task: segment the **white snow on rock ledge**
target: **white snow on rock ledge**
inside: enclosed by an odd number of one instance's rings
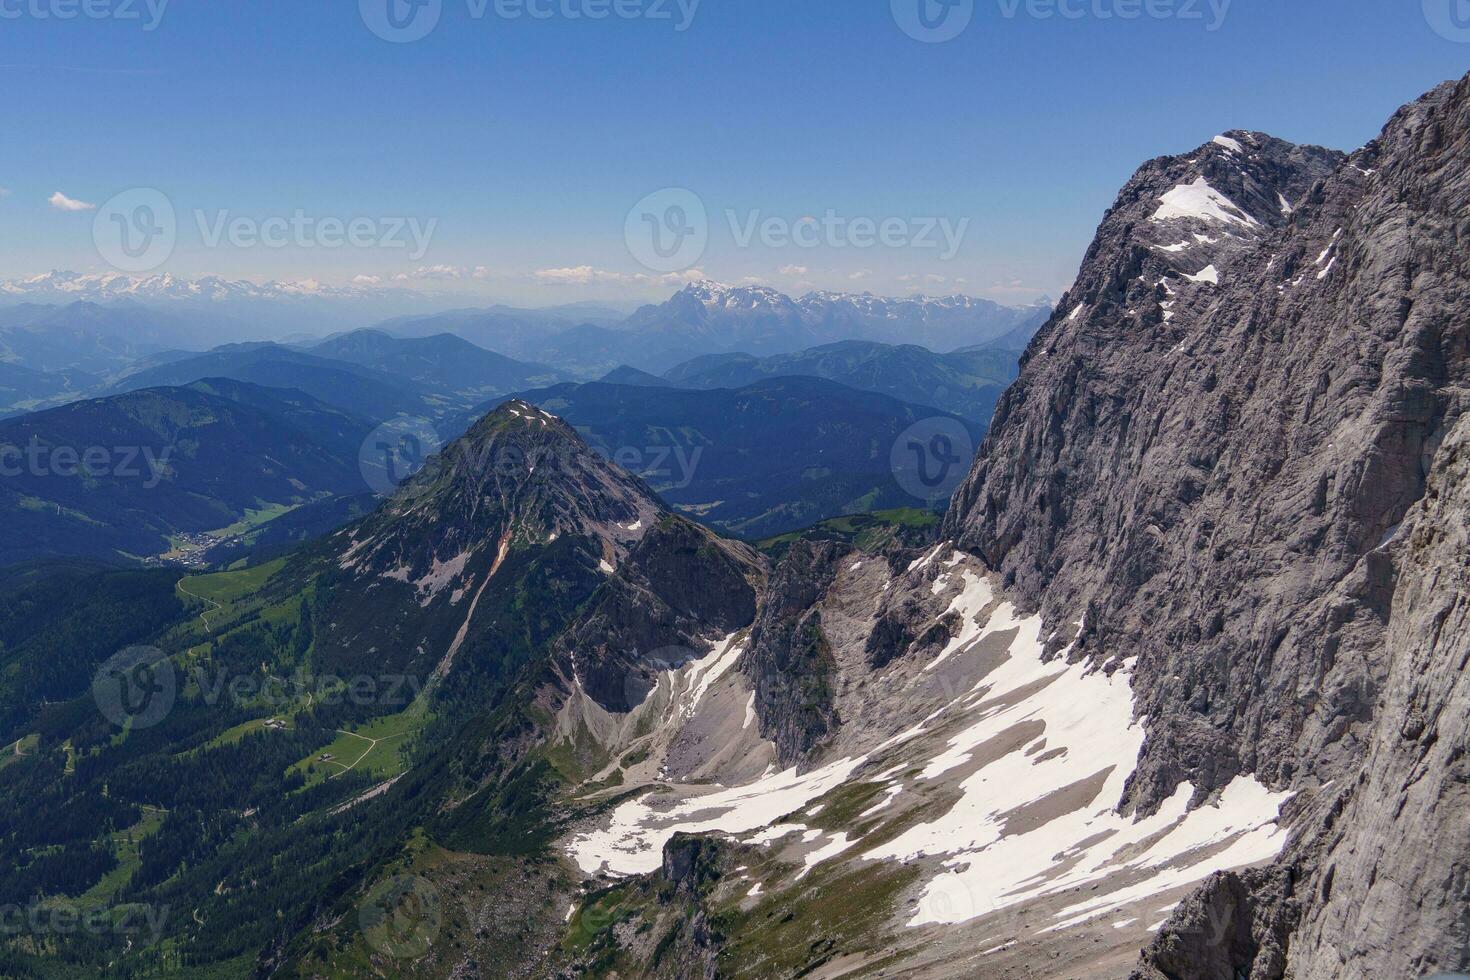
[[[937,578],[914,586],[938,594],[942,583],[958,591],[950,609],[964,620],[940,657],[917,675],[920,682],[983,663],[942,708],[860,757],[834,760],[811,772],[772,772],[741,786],[677,786],[622,803],[598,825],[567,842],[567,851],[585,873],[650,874],[661,865],[663,845],[677,832],[725,834],[776,848],[804,847],[797,880],[826,862],[917,864],[929,872],[914,910],[905,914],[909,927],[960,924],[1015,906],[1047,907],[1040,931],[1060,931],[1202,881],[1213,872],[1267,862],[1279,854],[1289,836],[1277,819],[1290,794],[1272,792],[1250,777],[1239,777],[1211,804],[1189,811],[1195,788],[1185,784],[1151,816],[1139,818],[1116,811],[1145,741],[1144,724],[1135,715],[1131,661],[1107,672],[1086,661],[1070,664],[1065,654],[1046,662],[1040,617],[1022,617],[969,562],[955,560]],[[853,826],[818,831],[799,821],[811,806],[864,784],[876,793]],[[705,703],[703,679],[725,673],[736,661],[733,638],[688,670],[692,710]],[[897,835],[880,843],[883,828],[891,824]],[[937,550],[915,565],[933,564]],[[671,721],[689,713],[669,711]]]
[[[1280,808],[1291,794],[1272,794],[1252,778],[1239,778],[1226,789],[1219,804],[1186,812],[1194,789],[1185,785],[1153,816],[1137,820],[1115,812],[1142,748],[1146,732],[1134,719],[1130,663],[1110,676],[1084,663],[1068,665],[1065,657],[1043,663],[1039,617],[1022,621],[1006,662],[986,677],[972,696],[974,723],[953,736],[920,776],[919,783],[935,781],[1006,740],[1022,723],[1043,723],[1045,730],[959,781],[960,801],[940,818],[912,827],[890,842],[862,853],[866,859],[909,862],[924,856],[942,856],[951,870],[931,881],[910,926],[956,923],[1082,886],[1098,886],[1096,897],[1058,913],[1061,929],[1095,918],[1145,897],[1199,881],[1215,871],[1258,863],[1275,857],[1286,843],[1286,832],[1275,824]]]
[[[1218,285],[1220,281],[1220,276],[1217,268],[1212,264],[1207,266],[1198,273],[1191,275],[1186,275],[1185,278],[1192,282]]]
[[[1205,221],[1253,226],[1258,225],[1257,221],[1209,184],[1205,177],[1199,177],[1192,184],[1178,185],[1163,195],[1160,200],[1160,206],[1151,219],[1156,222],[1182,218],[1192,218]]]
[[[767,777],[745,786],[723,789],[704,795],[684,798],[669,806],[660,806],[657,799],[646,796],[618,807],[608,827],[576,837],[568,846],[572,857],[585,873],[607,872],[616,875],[646,874],[657,870],[661,865],[663,847],[677,832],[741,834],[761,829],[843,784],[863,760],[846,760],[800,776],[795,768]]]

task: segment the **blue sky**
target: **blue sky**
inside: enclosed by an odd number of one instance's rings
[[[366,26],[388,0],[170,0],[41,0],[0,0],[0,80],[6,92],[0,126],[0,279],[60,269],[100,273],[110,268],[94,241],[95,208],[132,188],[157,188],[176,209],[177,241],[156,271],[179,275],[404,283],[529,304],[656,297],[687,276],[895,294],[963,292],[1016,302],[1066,287],[1102,213],[1139,162],[1189,149],[1232,127],[1349,149],[1373,137],[1396,107],[1470,67],[1470,47],[1443,9],[1461,1],[1284,0],[1064,0],[1074,17],[1062,17],[1050,0],[976,0],[968,27],[944,44],[914,40],[898,24],[920,0],[701,0],[682,31],[691,0],[492,0],[443,0],[439,23],[423,40],[389,44]],[[636,202],[665,187],[690,190],[706,210],[708,243],[689,268],[645,268],[624,233]],[[264,248],[248,236],[250,224],[300,215],[305,221],[369,219],[359,246]],[[839,227],[787,243],[780,231],[805,217],[832,218]],[[544,4],[545,18],[497,16],[495,4]],[[400,218],[432,229],[422,250],[392,224]],[[862,222],[891,223],[887,244],[871,244],[857,232]],[[208,239],[221,220],[244,219],[245,237]],[[614,5],[630,16],[566,17]],[[55,17],[90,3],[94,16]],[[771,228],[742,243],[738,228]]]

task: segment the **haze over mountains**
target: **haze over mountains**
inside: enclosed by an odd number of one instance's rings
[[[217,530],[234,524],[252,511],[303,504],[336,495],[362,492],[358,452],[372,425],[300,393],[216,378],[180,387],[150,389],[0,421],[5,467],[0,484],[0,510],[7,532],[0,541],[0,562],[9,563],[43,557],[151,557],[174,550],[177,535]]]
[[[691,388],[734,388],[775,377],[790,376],[820,377],[863,390],[880,392],[914,403],[931,405],[956,413],[982,426],[987,425],[1000,393],[1014,380],[1019,368],[1019,354],[1026,344],[1013,348],[998,345],[1014,341],[1004,337],[993,346],[979,346],[941,355],[914,345],[894,346],[862,341],[845,341],[792,354],[758,358],[743,354],[708,355],[674,366],[663,378],[668,383]]]
[[[200,436],[179,412],[200,413],[199,388],[226,399],[264,390],[341,414],[361,438],[379,424],[409,420],[432,437],[423,454],[468,430],[479,417],[512,394],[555,405],[607,458],[617,458],[666,494],[670,503],[728,533],[757,537],[788,532],[831,516],[940,502],[908,492],[895,477],[891,449],[903,433],[924,420],[950,420],[966,453],[982,434],[999,391],[1015,374],[1019,350],[986,348],[951,354],[858,340],[785,355],[710,354],[672,369],[667,380],[627,363],[607,373],[625,388],[586,384],[608,363],[631,357],[653,369],[675,356],[741,348],[780,349],[842,329],[871,334],[962,331],[966,339],[1028,335],[1041,313],[963,299],[887,301],[826,295],[794,301],[766,289],[732,289],[701,282],[615,328],[575,322],[589,307],[542,311],[529,324],[521,311],[501,309],[384,324],[308,343],[239,342],[196,353],[182,348],[217,321],[193,319],[192,305],[171,305],[161,314],[132,301],[0,308],[0,393],[7,397],[14,435],[56,449],[86,432],[134,436],[128,446],[162,456],[194,447]],[[157,559],[185,539],[190,562],[329,530],[358,513],[370,485],[353,477],[352,447],[332,444],[338,466],[330,479],[289,473],[290,485],[251,480],[222,493],[210,466],[164,467],[155,479],[197,506],[194,512],[170,504],[141,524],[129,507],[101,502],[89,510],[67,503],[88,484],[81,474],[58,496],[37,486],[13,487],[12,513],[26,510],[29,532],[6,554],[13,560],[72,554],[112,560]],[[112,277],[92,287],[130,296],[208,298],[212,304],[275,294],[238,284],[146,280],[129,287]],[[294,426],[233,425],[236,458],[283,461],[302,449]],[[488,350],[453,332],[417,335],[432,323],[553,359],[539,364]],[[130,429],[141,403],[173,422]],[[217,421],[261,407],[248,398]]]
[[[696,283],[661,305],[642,308],[630,318],[590,303],[532,311],[502,307],[385,319],[375,332],[408,340],[429,340],[450,334],[482,349],[459,351],[483,366],[487,352],[531,364],[532,382],[551,380],[549,369],[566,379],[595,380],[624,364],[659,375],[689,358],[711,353],[785,354],[826,343],[859,339],[892,344],[928,344],[935,352],[991,343],[1019,351],[1050,309],[1045,305],[1015,309],[969,298],[884,300],[869,296],[810,294],[796,301],[768,289]],[[351,349],[334,336],[326,343],[281,338],[262,326],[244,302],[297,303],[297,293],[275,284],[265,287],[209,280],[182,282],[166,276],[140,280],[108,276],[62,278],[74,291],[59,290],[53,277],[41,277],[20,293],[27,301],[0,307],[0,362],[47,374],[78,370],[111,382],[187,352],[202,353],[229,344],[277,342],[335,359]],[[353,308],[348,301],[367,300],[371,291],[314,290],[306,294],[311,303],[340,303],[339,316],[370,322],[380,318],[384,306]],[[49,404],[87,379],[32,379],[11,411]],[[399,357],[428,357],[438,367],[452,360],[440,339],[438,352],[398,353]],[[468,378],[460,389],[496,387],[509,365],[502,363],[488,383]],[[310,324],[322,331],[324,321],[308,309]],[[64,304],[34,302],[46,297],[67,299]],[[359,364],[378,353],[344,358]],[[432,379],[435,385],[455,384],[443,376]],[[100,381],[91,393],[106,391]]]

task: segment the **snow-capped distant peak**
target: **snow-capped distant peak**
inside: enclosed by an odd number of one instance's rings
[[[866,313],[903,309],[911,311],[922,308],[950,311],[970,310],[977,308],[993,308],[999,305],[987,300],[960,294],[933,298],[919,293],[909,297],[880,297],[871,293],[855,294],[821,291],[815,291],[803,295],[796,303],[807,310],[828,306],[845,306],[854,308]]]
[[[353,299],[382,294],[380,290],[356,286],[334,287],[315,280],[254,282],[213,276],[186,279],[163,273],[138,277],[113,272],[84,274],[67,271],[54,271],[44,274],[0,282],[0,295],[41,299],[58,298],[73,300],[107,301],[120,299],[149,300],[186,300],[220,302],[236,300],[277,300],[306,298]]]
[[[768,287],[752,285],[733,286],[711,280],[701,280],[685,287],[684,294],[699,301],[707,308],[735,311],[753,311],[789,306],[791,301],[786,295]]]

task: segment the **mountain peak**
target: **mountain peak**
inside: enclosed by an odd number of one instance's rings
[[[763,308],[789,307],[794,305],[790,297],[772,288],[754,284],[730,285],[711,280],[702,280],[686,286],[682,295],[698,300],[708,308],[731,310],[757,310]]]
[[[370,576],[415,584],[425,605],[452,584],[495,569],[516,549],[539,548],[567,539],[573,541],[583,566],[609,574],[652,526],[667,513],[645,484],[595,453],[570,424],[520,399],[511,399],[482,418],[467,433],[429,460],[422,471],[404,482],[375,515],[339,537],[338,566],[357,577]]]
[[[505,402],[495,408],[471,431],[475,431],[486,425],[494,430],[507,427],[524,428],[530,431],[550,430],[579,439],[574,430],[558,417],[537,407],[522,399],[516,398]]]
[[[1169,322],[1185,307],[1229,279],[1233,262],[1285,226],[1315,185],[1335,172],[1347,159],[1344,153],[1319,147],[1298,145],[1258,132],[1231,129],[1189,153],[1152,159],[1137,170],[1104,218],[1076,282],[1063,299],[1061,310],[1072,324],[1085,313],[1096,323],[1117,325],[1121,318],[1144,323]]]

